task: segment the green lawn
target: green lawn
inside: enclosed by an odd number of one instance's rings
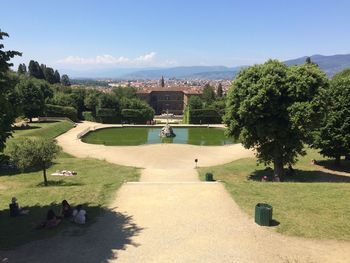
[[[39,137],[50,138],[52,139],[56,137],[74,127],[74,123],[67,121],[62,121],[58,122],[54,122],[34,123],[30,124],[28,129],[20,129],[16,130],[13,134],[13,137],[8,140],[11,141],[21,137]]]
[[[48,170],[48,174],[63,169],[77,171],[77,176],[71,177],[60,177],[48,175],[49,183],[48,188],[42,185],[43,180],[42,171],[36,171],[20,174],[2,170],[0,172],[0,227],[1,231],[0,240],[0,249],[9,248],[28,242],[32,240],[40,239],[60,233],[67,235],[74,235],[83,233],[90,224],[96,221],[97,216],[101,215],[105,210],[119,187],[126,181],[137,181],[139,177],[139,172],[137,168],[119,166],[102,161],[93,159],[83,159],[75,158],[63,152]],[[89,218],[89,222],[86,226],[78,227],[69,222],[64,222],[55,229],[49,230],[45,229],[37,230],[35,228],[45,217],[48,209],[53,208],[57,213],[59,208],[58,204],[64,199],[68,200],[72,205],[83,204],[87,210]],[[42,128],[16,131],[12,140],[22,136],[43,136],[52,138],[73,127],[67,122],[60,122],[57,123],[31,124],[34,126],[39,126]],[[13,218],[9,218],[9,213],[8,206],[12,196],[16,196],[21,207],[27,206],[30,211],[29,215]]]
[[[264,183],[259,181],[263,175],[271,175],[271,171],[266,171],[263,166],[257,166],[255,159],[251,158],[238,160],[225,165],[198,169],[202,180],[206,172],[213,172],[215,180],[222,180],[225,184],[227,189],[241,208],[252,217],[254,216],[254,209],[256,204],[260,202],[265,202],[270,204],[274,207],[273,218],[280,223],[276,228],[278,232],[290,235],[321,239],[327,239],[350,240],[350,177],[338,176],[329,172],[322,171],[321,167],[309,164],[311,159],[315,159],[320,160],[324,159],[314,150],[308,150],[307,156],[301,158],[297,165],[295,166],[296,174],[285,179],[289,182],[277,183],[270,182]],[[341,170],[348,170],[350,163],[346,163]]]

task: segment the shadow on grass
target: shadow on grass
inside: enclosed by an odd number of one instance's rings
[[[295,169],[293,174],[287,173],[286,174],[283,182],[300,182],[313,183],[328,182],[339,183],[350,182],[350,176],[344,176],[330,173],[322,171],[310,171]],[[273,177],[273,171],[270,169],[266,169],[262,170],[256,170],[246,178],[249,180],[257,181],[261,181],[264,176],[268,177],[269,181],[272,181]]]
[[[30,130],[42,128],[39,126],[28,125],[30,126],[22,127],[16,127],[13,129],[14,131],[21,130]]]
[[[9,209],[1,210],[0,217],[0,228],[2,232],[0,236],[0,263],[6,258],[8,262],[23,262],[23,258],[27,262],[106,262],[110,259],[116,259],[118,250],[125,249],[126,245],[139,246],[132,241],[132,237],[138,235],[143,229],[137,226],[133,221],[133,217],[100,206],[85,204],[83,206],[88,215],[88,222],[84,225],[77,225],[68,220],[64,220],[60,225],[53,229],[36,229],[37,225],[44,220],[48,210],[53,209],[57,214],[60,206],[54,203],[49,205],[36,205],[29,207],[29,214],[13,218],[9,216]],[[27,245],[17,247],[24,244]]]
[[[56,181],[52,180],[48,180],[48,184],[47,187],[53,186],[57,187],[55,186],[80,186],[84,184],[80,183],[66,181],[61,179],[61,180]],[[46,187],[44,183],[45,182],[41,182],[36,185],[37,186],[42,187]]]
[[[342,160],[339,166],[335,165],[334,160],[323,160],[316,163],[320,166],[329,170],[335,171],[342,172],[350,173],[350,161],[346,160]]]

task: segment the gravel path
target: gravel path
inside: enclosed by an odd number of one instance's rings
[[[160,262],[296,262],[349,262],[350,254],[350,242],[323,241],[283,236],[277,233],[271,228],[261,227],[255,224],[252,219],[242,212],[226,191],[221,183],[212,183],[200,182],[190,159],[198,158],[203,166],[224,163],[238,158],[252,156],[251,152],[245,150],[239,145],[218,147],[182,146],[173,145],[154,147],[108,147],[83,144],[74,138],[79,131],[92,123],[84,123],[66,134],[59,137],[58,141],[65,151],[80,157],[96,157],[116,163],[144,167],[140,182],[128,182],[118,191],[116,199],[110,206],[110,210],[82,235],[65,234],[43,241],[36,241],[20,247],[13,251],[0,252],[0,256],[6,257],[8,262]],[[151,163],[145,163],[144,158]]]

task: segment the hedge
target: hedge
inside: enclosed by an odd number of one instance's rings
[[[143,124],[150,120],[149,117],[150,113],[146,112],[146,110],[134,109],[123,109],[122,112],[122,120],[127,122],[130,123]]]
[[[212,124],[221,123],[222,121],[222,119],[220,115],[216,110],[210,109],[196,109],[192,110],[189,110],[188,115],[188,122],[191,124]]]
[[[92,113],[91,111],[86,111],[82,112],[83,119],[87,121],[89,121],[96,122],[96,118],[95,117]]]
[[[98,108],[96,115],[96,119],[98,122],[112,124],[120,123],[120,116],[116,110],[108,108],[100,108],[99,110]]]
[[[72,120],[73,121],[78,121],[77,112],[77,111],[75,108],[67,106],[61,106],[49,104],[46,104],[45,107],[45,116],[50,117],[66,117]]]

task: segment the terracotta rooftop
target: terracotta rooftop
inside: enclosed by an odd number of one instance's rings
[[[145,87],[137,90],[137,93],[142,94],[154,92],[160,92],[165,91],[163,92],[170,91],[181,91],[186,94],[201,94],[202,92],[202,88],[200,87]]]

